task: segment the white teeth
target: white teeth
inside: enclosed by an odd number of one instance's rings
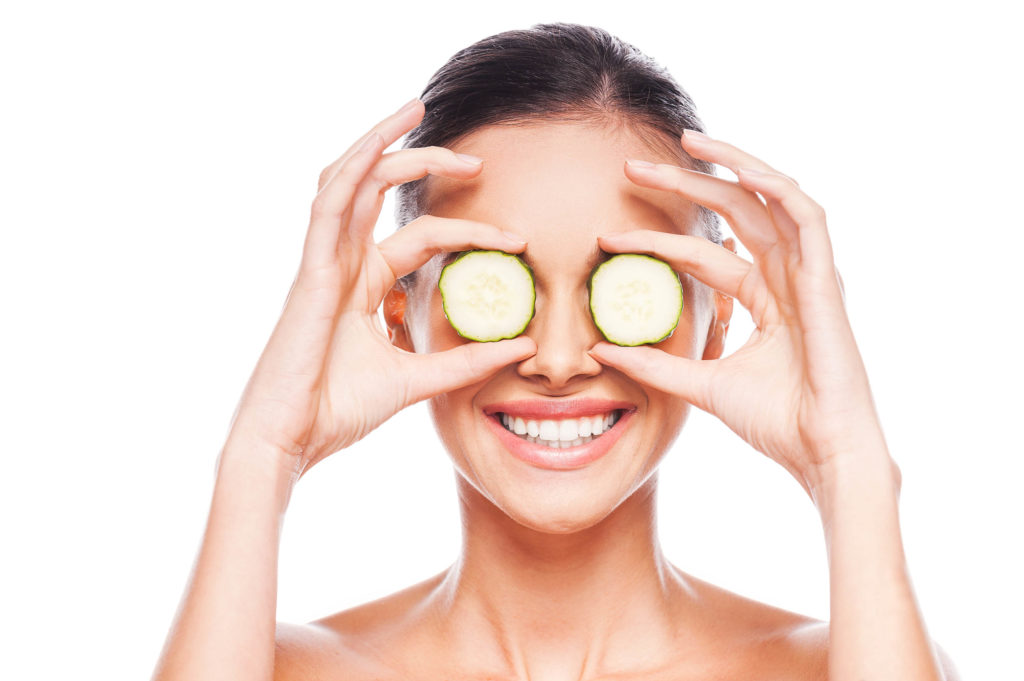
[[[527,441],[553,448],[575,447],[588,442],[604,433],[616,423],[619,418],[619,412],[615,411],[604,415],[559,420],[545,419],[541,420],[527,419],[502,413],[500,419],[506,429],[518,435]]]
[[[559,440],[559,428],[557,423],[552,420],[542,420],[540,423],[540,429],[539,438],[545,440]]]
[[[527,438],[528,441],[554,449],[561,449],[573,447],[588,443],[594,439],[592,436],[584,438],[578,438],[570,442],[559,440],[547,440],[540,438]]]
[[[518,435],[522,435],[527,433],[527,426],[524,420],[520,417],[516,417],[514,420],[514,424],[512,430]]]

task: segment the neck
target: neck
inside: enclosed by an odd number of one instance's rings
[[[446,574],[436,593],[437,614],[456,658],[478,660],[489,672],[532,681],[577,681],[624,669],[641,670],[657,667],[667,651],[674,650],[680,614],[693,604],[693,595],[680,575],[663,557],[657,537],[655,507],[656,474],[609,515],[588,529],[572,533],[548,534],[518,524],[459,477],[461,511],[464,530],[461,556]]]

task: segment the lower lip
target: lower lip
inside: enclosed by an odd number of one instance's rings
[[[556,449],[533,443],[519,437],[505,428],[496,417],[485,415],[488,425],[505,447],[517,458],[536,467],[553,470],[568,470],[582,467],[600,458],[610,450],[625,431],[635,411],[630,409],[622,415],[612,428],[590,442],[573,447]]]

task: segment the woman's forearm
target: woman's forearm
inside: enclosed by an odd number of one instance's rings
[[[153,677],[154,681],[242,681],[269,681],[273,678],[278,554],[281,525],[295,476],[289,468],[287,458],[267,447],[229,440],[221,453],[208,521],[197,560]]]
[[[829,681],[942,681],[944,677],[913,592],[906,564],[898,518],[899,473],[893,464],[881,432],[871,427],[859,443],[833,452],[813,494],[822,516],[829,559],[831,612],[829,662]]]

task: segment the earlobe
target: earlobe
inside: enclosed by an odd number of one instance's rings
[[[720,358],[724,350],[725,342],[733,308],[733,298],[718,291],[714,291],[715,315],[710,326],[703,356],[706,361]]]
[[[727,334],[728,324],[720,321],[716,320],[709,331],[708,337],[703,354],[702,359],[707,360],[712,360],[719,359],[724,351],[725,339]]]
[[[383,308],[385,319],[389,327],[398,326],[404,324],[404,315],[407,296],[404,290],[395,285],[386,295],[383,302]]]
[[[405,323],[405,310],[407,298],[406,292],[396,284],[386,295],[383,302],[384,319],[388,328],[388,336],[394,346],[413,352]]]
[[[727,333],[733,310],[733,298],[721,292],[716,290],[714,296],[715,315],[710,326],[703,356],[707,360],[720,358],[724,350]],[[723,240],[723,246],[733,253],[737,252],[735,239],[730,237]]]

